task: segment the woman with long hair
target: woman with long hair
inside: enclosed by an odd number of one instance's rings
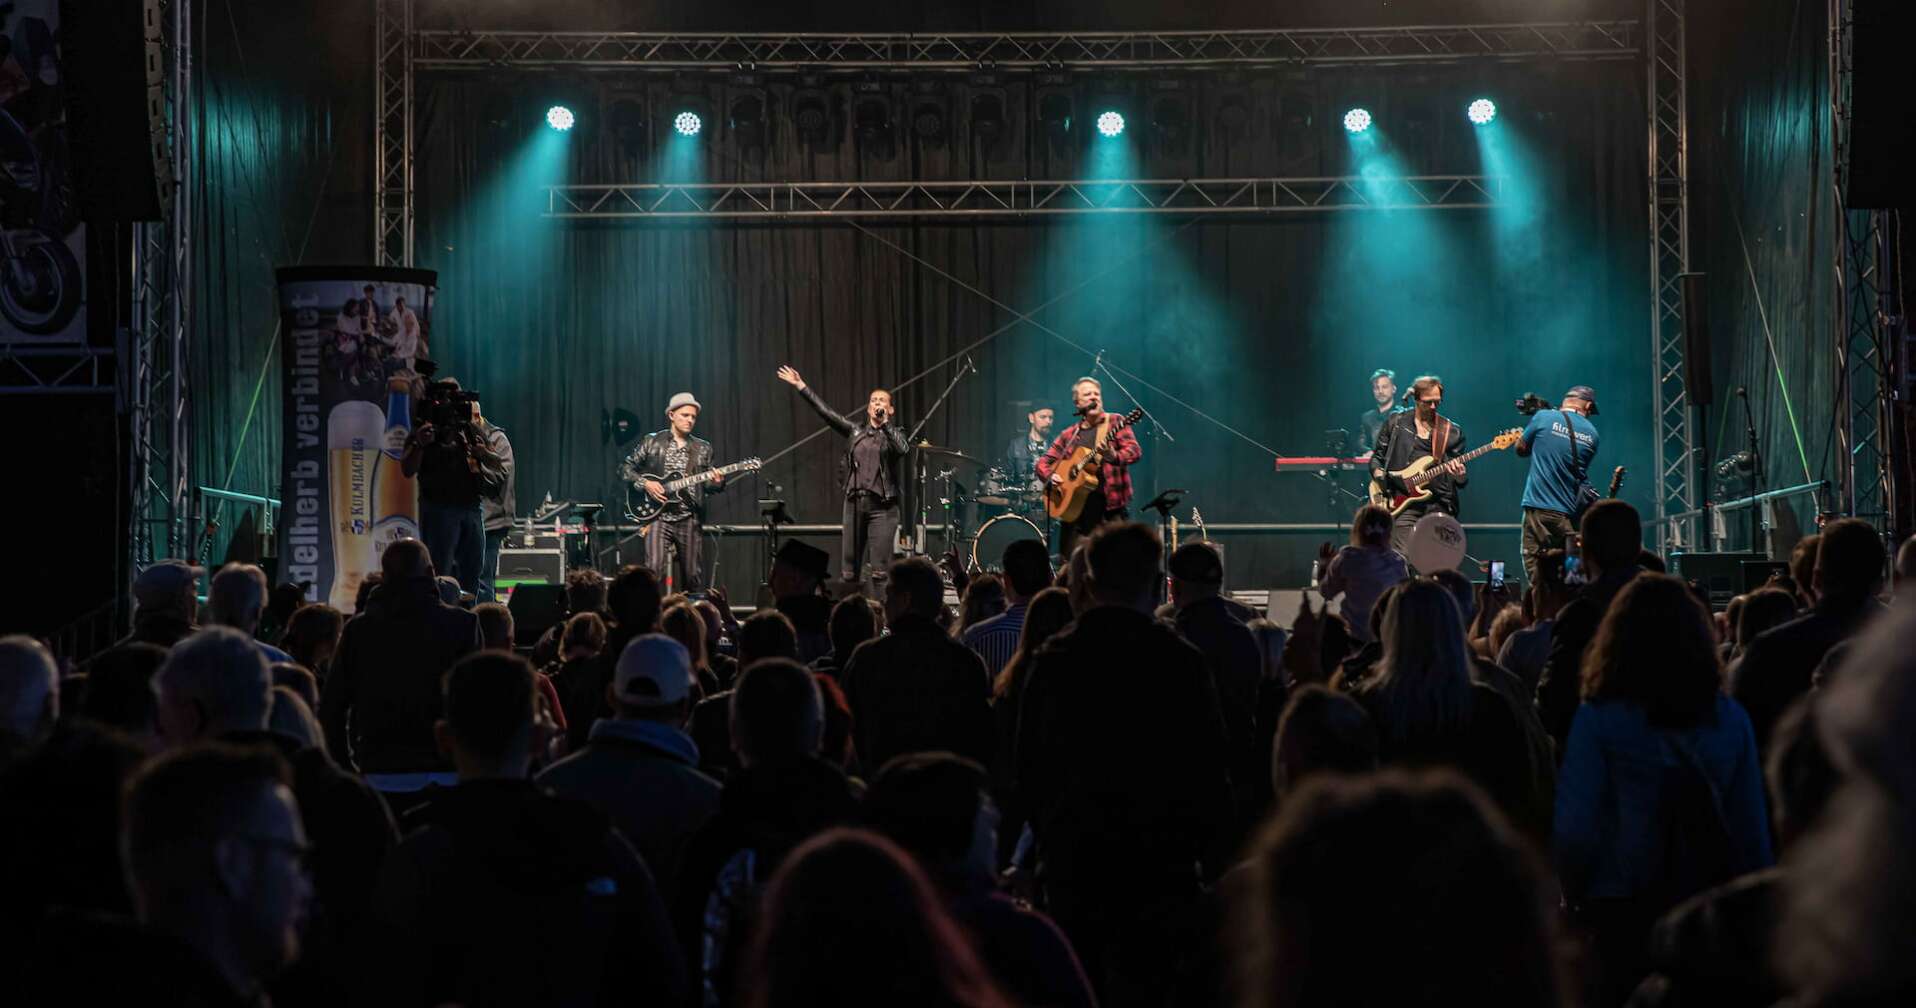
[[[797,848],[774,875],[764,897],[741,987],[750,987],[744,1001],[751,1008],[809,1008],[820,1005],[910,1005],[931,1008],[994,1008],[1007,1005],[962,928],[952,919],[930,882],[907,854],[890,841],[863,830],[836,829],[818,835]]]
[[[1772,856],[1761,770],[1749,716],[1723,689],[1723,677],[1708,614],[1681,579],[1644,572],[1621,589],[1604,618],[1582,665],[1582,702],[1572,722],[1558,784],[1552,848],[1566,896],[1593,939],[1604,985],[1611,994],[1626,995],[1646,970],[1647,938],[1651,924],[1674,904],[1727,879],[1770,865]]]
[[[951,628],[951,636],[955,639],[961,637],[965,630],[977,623],[1003,613],[1008,606],[1003,583],[998,576],[990,574],[980,574],[972,577],[965,588],[958,618]]]
[[[1382,652],[1371,675],[1355,687],[1352,695],[1369,711],[1378,731],[1380,764],[1387,766],[1451,766],[1477,783],[1521,827],[1541,830],[1542,811],[1532,807],[1530,756],[1518,716],[1501,692],[1473,680],[1470,652],[1464,638],[1462,617],[1450,592],[1436,581],[1421,577],[1403,584],[1391,595],[1381,624]]]
[[[685,647],[690,657],[695,680],[700,687],[698,700],[720,692],[720,683],[710,663],[710,654],[706,635],[707,627],[703,616],[689,600],[666,608],[660,618],[660,631],[676,640]]]
[[[339,610],[327,604],[314,604],[301,607],[290,616],[281,640],[281,646],[295,663],[302,665],[313,673],[318,681],[323,685],[342,634],[345,618]]]

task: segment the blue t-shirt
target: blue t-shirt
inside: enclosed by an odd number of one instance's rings
[[[1587,418],[1557,410],[1541,410],[1532,416],[1522,435],[1522,444],[1529,450],[1531,463],[1522,500],[1522,507],[1558,512],[1568,515],[1575,513],[1578,489],[1584,483],[1598,447],[1597,430]],[[1573,424],[1576,438],[1574,450],[1570,439]]]

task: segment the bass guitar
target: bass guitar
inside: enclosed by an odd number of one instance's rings
[[[1522,431],[1513,428],[1497,435],[1489,442],[1452,460],[1440,462],[1428,455],[1422,456],[1403,468],[1389,473],[1404,483],[1407,493],[1388,492],[1381,481],[1373,479],[1370,484],[1370,493],[1373,501],[1391,511],[1393,515],[1399,514],[1410,504],[1428,499],[1434,495],[1427,485],[1434,479],[1465,463],[1489,452],[1508,448],[1520,442]]]
[[[1605,497],[1612,499],[1616,498],[1626,475],[1626,466],[1616,466]]]
[[[675,472],[664,474],[637,473],[628,468],[625,473],[628,482],[627,495],[627,514],[638,524],[649,524],[668,514],[675,520],[690,514],[692,503],[688,491],[717,477],[758,470],[762,464],[759,458],[753,457],[716,469],[708,469],[690,476]],[[660,500],[647,492],[644,485],[648,481],[660,482],[666,499]]]
[[[1094,445],[1077,447],[1053,469],[1054,475],[1061,475],[1061,482],[1048,484],[1045,489],[1046,510],[1051,518],[1061,521],[1073,521],[1080,515],[1091,493],[1099,489],[1101,468],[1112,441],[1119,430],[1139,421],[1143,416],[1143,410],[1138,407],[1125,416],[1112,418],[1099,434]]]

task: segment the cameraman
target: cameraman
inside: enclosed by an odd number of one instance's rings
[[[1569,388],[1557,409],[1543,408],[1532,414],[1515,451],[1532,459],[1523,494],[1522,552],[1527,584],[1537,585],[1539,556],[1546,550],[1563,550],[1584,507],[1597,496],[1588,483],[1589,468],[1598,448],[1598,431],[1588,417],[1597,413],[1595,394],[1590,386],[1580,385]]]
[[[409,435],[401,465],[405,475],[418,477],[421,535],[438,572],[456,578],[463,591],[477,593],[484,551],[482,496],[498,493],[504,478],[504,461],[489,447],[487,437],[480,425],[477,397],[462,393],[456,381],[449,379],[432,383],[427,389],[424,418]]]
[[[481,498],[485,543],[478,589],[475,594],[478,602],[496,601],[496,579],[500,553],[516,517],[516,493],[515,464],[512,447],[505,431],[481,414],[479,423],[489,450],[500,460],[499,469],[503,477],[489,493],[483,486]]]

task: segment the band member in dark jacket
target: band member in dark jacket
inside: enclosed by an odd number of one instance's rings
[[[1371,458],[1372,476],[1386,493],[1402,493],[1407,487],[1389,473],[1403,469],[1422,457],[1433,456],[1447,463],[1445,471],[1424,485],[1433,495],[1426,500],[1410,503],[1395,517],[1391,548],[1403,554],[1415,523],[1429,512],[1459,516],[1458,490],[1468,483],[1465,465],[1454,460],[1465,452],[1466,442],[1462,428],[1437,412],[1443,400],[1444,387],[1440,378],[1428,374],[1413,381],[1411,392],[1416,404],[1413,410],[1392,415],[1380,430]]]
[[[713,471],[706,482],[687,487],[668,498],[661,479],[640,479],[644,476],[679,478],[711,470],[714,450],[709,442],[691,435],[701,412],[701,405],[691,392],[680,392],[671,397],[666,412],[669,428],[646,435],[626,458],[623,468],[626,480],[638,483],[644,492],[667,505],[645,534],[645,564],[668,580],[668,591],[693,591],[703,589],[701,549],[705,494],[723,491],[724,478]]]
[[[894,422],[895,416],[891,394],[882,388],[870,391],[864,418],[840,414],[827,405],[791,366],[780,366],[777,377],[793,386],[826,423],[847,438],[847,446],[839,467],[844,491],[841,543],[841,576],[848,581],[870,578],[874,583],[882,582],[890,562],[899,525],[900,463],[909,450],[905,435]]]

